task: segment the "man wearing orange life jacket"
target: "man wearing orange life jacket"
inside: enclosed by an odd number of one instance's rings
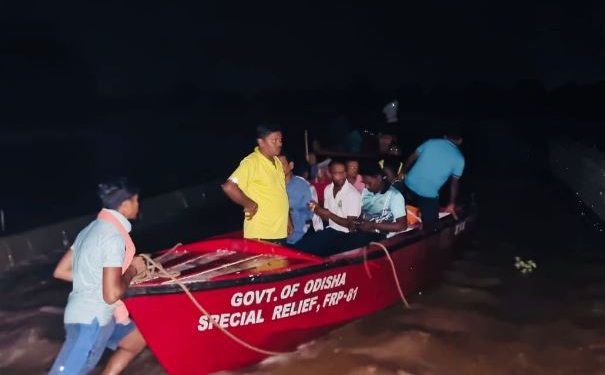
[[[96,219],[79,233],[74,243],[58,264],[54,272],[56,278],[73,282],[73,289],[69,296],[64,318],[66,333],[66,340],[53,365],[50,374],[85,374],[94,369],[107,346],[115,351],[102,374],[118,374],[145,348],[145,341],[136,327],[128,318],[128,312],[120,300],[135,275],[144,271],[145,265],[141,257],[135,257],[135,247],[128,233],[132,229],[129,221],[136,218],[139,210],[138,191],[124,179],[99,184],[99,195],[103,203],[103,208]]]

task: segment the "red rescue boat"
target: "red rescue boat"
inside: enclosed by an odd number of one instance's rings
[[[441,230],[428,236],[413,228],[380,242],[384,247],[375,244],[324,258],[313,256],[272,244],[239,238],[220,237],[184,245],[160,253],[153,259],[170,272],[179,272],[177,279],[158,277],[131,287],[125,300],[132,317],[161,365],[169,374],[203,374],[246,366],[258,362],[267,356],[244,346],[226,335],[213,321],[243,341],[264,350],[282,352],[295,350],[299,344],[309,341],[343,324],[380,310],[401,300],[389,260],[385,253],[386,249],[394,263],[398,280],[404,293],[411,293],[437,280],[452,258],[454,246],[475,220],[473,214],[465,214],[456,221],[445,214],[441,219]],[[179,285],[183,283],[211,317],[201,312]]]

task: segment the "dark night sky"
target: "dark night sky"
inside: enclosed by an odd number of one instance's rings
[[[311,6],[308,2],[106,1],[23,1],[0,2],[0,159],[12,161],[3,168],[4,191],[0,195],[0,207],[6,210],[13,231],[94,209],[98,205],[91,190],[102,176],[110,174],[133,174],[150,194],[173,189],[209,174],[201,151],[221,146],[205,133],[181,135],[180,131],[203,132],[210,128],[241,129],[279,109],[300,125],[324,126],[337,98],[345,110],[354,109],[361,127],[380,114],[385,92],[409,84],[420,83],[428,94],[418,107],[432,115],[453,106],[473,115],[506,97],[513,104],[494,108],[495,114],[522,113],[540,105],[544,93],[536,79],[551,88],[570,83],[595,83],[605,80],[605,2],[552,1],[462,1],[373,2],[327,1]],[[540,108],[572,107],[571,113],[601,112],[602,84],[586,91],[569,91]],[[497,84],[509,92],[509,97],[495,90],[483,101],[483,85],[468,85],[476,81]],[[54,184],[41,195],[39,185],[49,181],[71,181],[71,190]],[[478,87],[467,102],[454,100],[465,88]],[[223,175],[230,166],[215,166],[211,172]],[[268,89],[274,90],[273,94],[241,96],[237,93],[255,94]],[[529,79],[524,91],[514,91],[517,84]],[[130,134],[156,126],[162,131]],[[115,150],[108,159],[105,146],[111,143]],[[322,90],[297,94],[297,90],[318,88]],[[70,202],[74,210],[55,209]],[[313,112],[301,120],[301,111]],[[241,103],[239,113],[232,98]],[[516,113],[506,108],[522,108]]]
[[[354,77],[366,77],[377,86],[388,88],[407,82],[418,82],[426,87],[441,82],[460,84],[476,81],[510,84],[525,78],[538,78],[550,87],[572,81],[583,83],[605,79],[605,3],[563,2],[545,2],[442,1],[431,0],[420,2],[365,3],[357,6],[344,1],[331,1],[315,6],[289,2],[153,2],[105,2],[92,5],[87,2],[4,2],[0,11],[4,28],[17,30],[12,37],[19,39],[31,29],[41,28],[53,38],[67,51],[68,59],[75,59],[94,81],[98,93],[118,96],[162,92],[184,81],[190,81],[204,89],[224,89],[247,92],[276,87],[303,88],[344,84]]]

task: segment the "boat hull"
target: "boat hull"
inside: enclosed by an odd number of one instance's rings
[[[192,292],[195,299],[211,314],[221,326],[245,342],[268,351],[283,352],[295,350],[298,345],[311,340],[338,326],[401,302],[394,275],[387,258],[378,246],[372,246],[366,250],[355,250],[300,269],[259,277],[249,276],[245,283],[224,283],[214,287],[201,288]],[[268,356],[252,350],[235,341],[211,323],[207,316],[201,312],[184,293],[175,290],[164,292],[156,287],[145,292],[132,295],[125,301],[132,317],[161,365],[171,374],[203,374],[246,366],[257,362]],[[409,238],[398,236],[382,242],[388,249],[397,271],[398,280],[405,295],[414,292],[438,279],[453,256],[454,243],[462,232],[459,227],[450,226],[428,237]]]

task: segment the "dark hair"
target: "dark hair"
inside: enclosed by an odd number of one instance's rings
[[[256,138],[258,139],[262,139],[266,137],[270,134],[276,132],[281,131],[281,129],[278,125],[272,124],[261,124],[256,127]]]
[[[390,168],[393,173],[398,174],[399,170],[401,166],[401,162],[398,158],[394,157],[388,157],[388,156],[383,159],[383,164],[382,168]]]
[[[310,166],[308,162],[303,158],[299,159],[294,162],[294,167],[293,172],[295,175],[302,176],[308,178],[310,175]],[[290,161],[289,158],[288,161]]]
[[[279,157],[285,157],[288,163],[296,161],[292,154],[282,149],[281,153],[280,153]]]
[[[378,176],[383,177],[385,176],[384,172],[380,167],[380,166],[377,161],[368,161],[361,164],[359,170],[359,174],[361,175],[372,176]]]
[[[448,138],[455,140],[458,139],[462,139],[464,135],[463,136],[464,131],[461,124],[459,123],[451,123],[453,124],[448,124],[444,132],[444,135]]]
[[[331,169],[334,165],[338,165],[339,164],[346,168],[346,163],[339,159],[333,159],[333,161],[332,159],[328,165],[328,169]]]
[[[112,179],[101,182],[98,186],[98,191],[97,193],[102,202],[103,208],[116,209],[125,201],[131,198],[139,193],[139,188],[123,177]]]

